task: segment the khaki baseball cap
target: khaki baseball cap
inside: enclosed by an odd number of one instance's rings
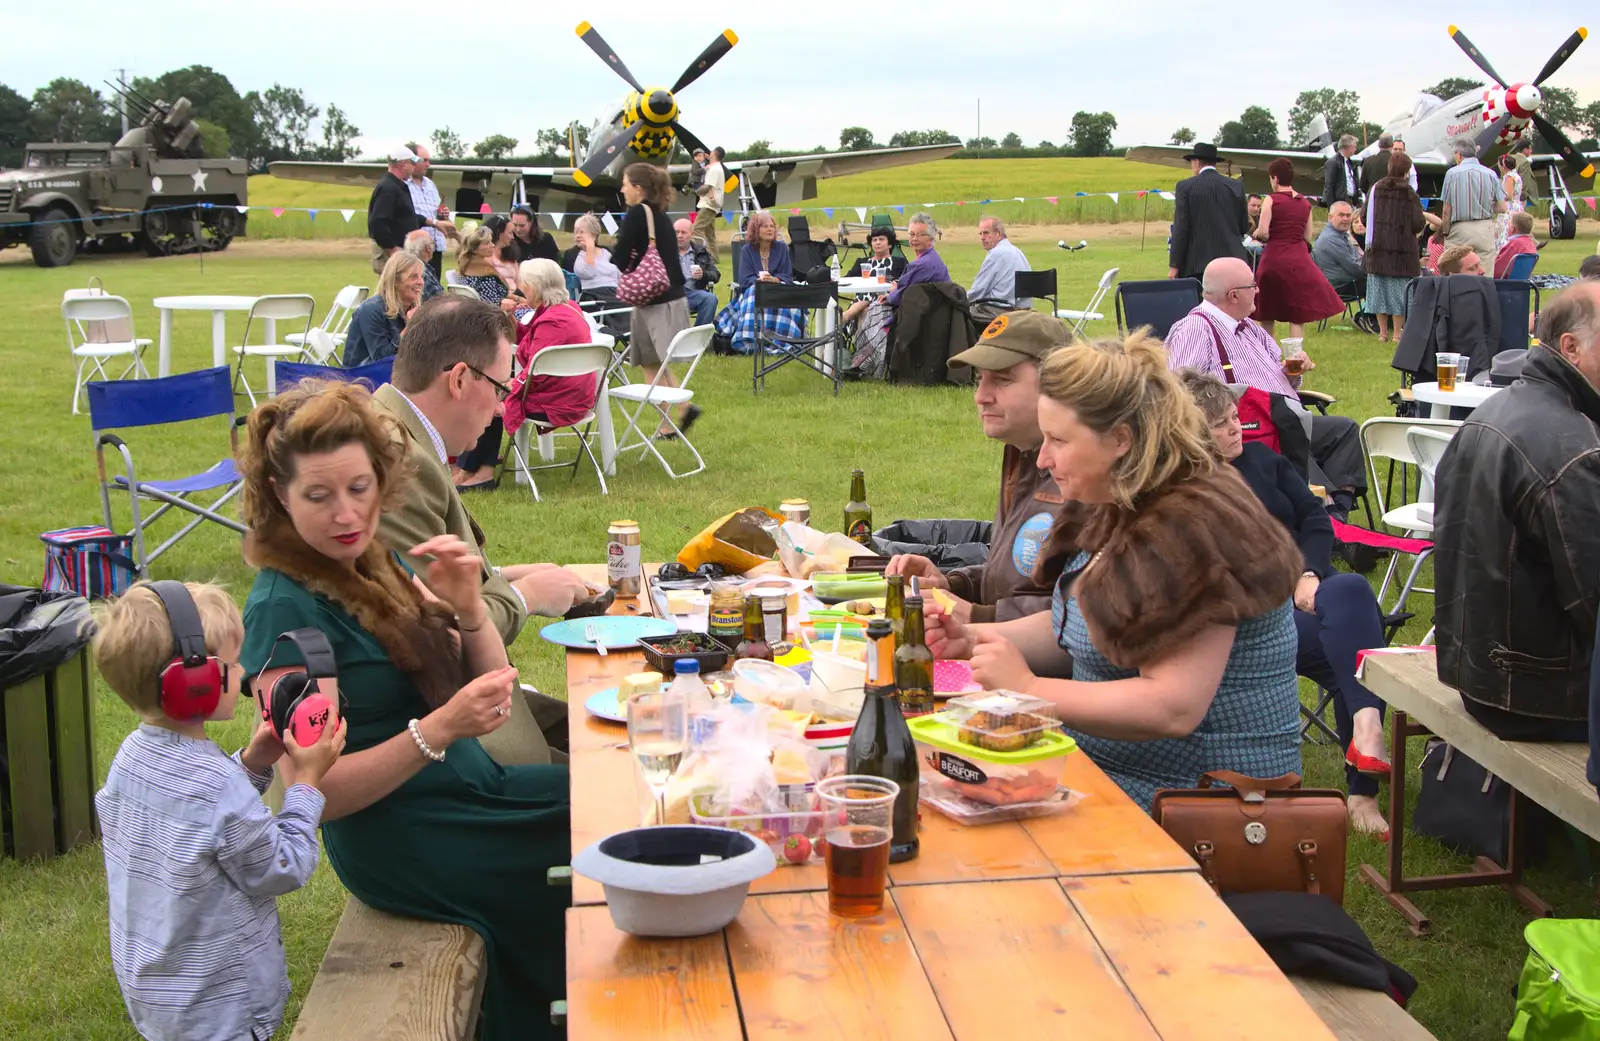
[[[948,367],[967,366],[990,371],[1001,371],[1027,360],[1040,361],[1055,349],[1070,343],[1069,329],[1063,321],[1051,315],[1031,310],[1015,310],[998,315],[984,330],[976,345],[948,359]]]

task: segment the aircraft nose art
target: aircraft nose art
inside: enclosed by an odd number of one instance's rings
[[[1539,109],[1542,102],[1542,93],[1538,87],[1532,84],[1520,84],[1508,91],[1506,98],[1507,107],[1513,115],[1526,119]]]

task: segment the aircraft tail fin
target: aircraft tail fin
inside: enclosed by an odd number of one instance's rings
[[[1308,151],[1313,151],[1323,155],[1332,155],[1334,139],[1324,115],[1318,114],[1312,119],[1307,131],[1309,139],[1301,146]]]

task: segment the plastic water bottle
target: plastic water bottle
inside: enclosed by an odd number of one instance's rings
[[[674,678],[668,689],[669,693],[682,696],[684,700],[689,745],[691,749],[698,747],[709,738],[715,726],[709,717],[714,704],[709,689],[699,675],[699,662],[693,659],[681,658],[674,661]]]
[[[831,280],[835,282],[840,281],[841,273],[840,262],[836,253],[829,259],[830,273]]]

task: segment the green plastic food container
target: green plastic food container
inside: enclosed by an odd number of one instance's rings
[[[907,721],[917,747],[922,780],[935,789],[952,792],[988,805],[1003,806],[1043,801],[1054,796],[1063,774],[1067,755],[1077,749],[1076,742],[1053,723],[1032,735],[1032,743],[1016,751],[994,751],[960,740],[962,723],[946,713],[936,713]]]

